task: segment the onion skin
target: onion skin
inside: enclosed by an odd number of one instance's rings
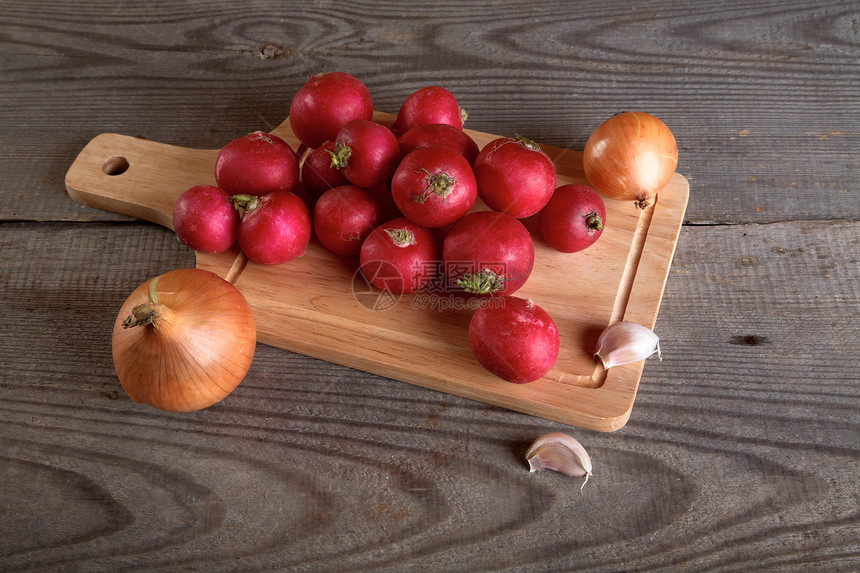
[[[637,207],[644,209],[652,204],[658,192],[667,185],[677,167],[678,153],[674,136],[667,126],[655,116],[642,112],[623,112],[608,119],[593,132],[587,141],[583,154],[583,168],[589,184],[603,195],[618,200],[631,200],[636,202]]]
[[[250,306],[244,296],[231,284],[210,271],[189,268],[170,271],[139,286],[128,298],[120,309],[113,328],[112,347],[115,369],[125,392],[134,400],[164,411],[187,412],[206,408],[222,400],[236,388],[249,370],[256,347],[256,327]],[[148,312],[152,322],[125,327],[123,323]],[[150,299],[150,286],[156,280],[157,304]]]

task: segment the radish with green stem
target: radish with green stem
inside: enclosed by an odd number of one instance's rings
[[[439,254],[437,239],[430,230],[404,218],[398,218],[380,225],[365,239],[360,251],[360,268],[366,279],[377,288],[396,294],[410,293],[426,287],[435,276]]]
[[[256,131],[248,135],[230,141],[219,151],[215,166],[216,184],[230,194],[261,195],[275,191],[290,192],[296,185],[299,178],[299,163],[297,155],[287,142],[277,136],[260,131]]]
[[[397,134],[402,135],[418,125],[435,124],[447,124],[461,130],[468,116],[466,112],[459,105],[456,99],[451,92],[441,86],[428,86],[415,91],[403,102],[394,122],[393,129]]]
[[[572,253],[584,250],[594,244],[602,234],[605,226],[606,216],[605,205],[599,194],[589,186],[580,184],[567,184],[556,189],[551,199],[539,214],[539,226],[542,235],[552,249],[566,253]]]
[[[550,199],[556,186],[556,171],[552,161],[535,142],[520,136],[514,138],[501,137],[490,142],[482,148],[475,162],[474,169],[480,198],[492,209],[507,213],[517,218],[524,218],[538,213]]]
[[[353,185],[343,185],[327,191],[316,202],[313,213],[313,226],[317,237],[324,247],[336,254],[344,256],[352,256],[358,254],[365,239],[381,221],[379,206],[364,189]]]
[[[328,140],[334,140],[339,130],[348,123],[356,119],[371,120],[373,113],[373,104],[370,92],[364,84],[356,77],[344,72],[331,72],[313,76],[297,91],[290,103],[289,120],[293,132],[303,144],[312,149],[317,148]]]
[[[344,126],[338,133],[335,139],[335,148],[330,154],[332,167],[340,169],[343,175],[350,183],[363,187],[369,187],[389,180],[394,173],[400,160],[400,152],[397,139],[389,128],[368,120],[355,120]]]
[[[289,192],[277,191],[261,196],[234,196],[234,201],[244,212],[241,219],[238,236],[239,245],[250,260],[263,265],[273,265],[285,263],[303,255],[309,243],[311,232],[311,218],[307,206],[298,196]]]
[[[534,245],[531,235],[524,225],[511,215],[494,211],[477,211],[467,215],[454,224],[444,239],[443,248],[443,261],[447,288],[461,294],[484,296],[512,294],[525,284],[533,269],[535,256]]]
[[[458,152],[450,148],[438,147],[423,147],[410,152],[400,163],[391,181],[391,192],[396,205],[405,217],[423,226],[434,228],[444,227],[461,219],[472,207],[477,197],[477,189],[474,174],[467,160]]]
[[[234,245],[237,239],[240,220],[239,212],[234,207],[230,194],[219,187],[210,185],[198,185],[190,188],[183,192],[175,203],[172,212],[172,224],[179,241],[195,251],[203,253],[219,253],[227,250]]]

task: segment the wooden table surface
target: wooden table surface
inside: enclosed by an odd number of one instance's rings
[[[0,1],[0,445],[0,571],[860,571],[860,399],[860,196],[860,5],[852,1],[608,2],[118,2]],[[194,265],[194,256],[164,227],[76,204],[65,192],[64,173],[83,146],[101,132],[115,132],[186,147],[212,149],[256,129],[273,129],[287,116],[290,98],[309,76],[320,71],[347,71],[367,84],[378,110],[395,113],[406,96],[425,85],[443,85],[470,111],[469,128],[495,134],[522,133],[549,145],[580,150],[596,125],[619,110],[645,110],[665,120],[678,138],[681,171],[691,183],[690,200],[655,330],[661,339],[663,362],[647,361],[630,421],[615,433],[584,430],[260,345],[246,381],[218,406],[190,414],[167,414],[130,401],[113,373],[110,330],[118,308],[135,286],[158,273]],[[529,473],[522,455],[532,439],[551,430],[573,434],[593,456],[594,475],[587,485],[554,472]]]

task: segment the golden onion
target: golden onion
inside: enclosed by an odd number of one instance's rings
[[[678,153],[674,136],[668,127],[657,117],[643,112],[623,112],[608,119],[595,129],[587,141],[583,155],[583,166],[586,177],[590,185],[605,196],[619,200],[633,200],[640,209],[652,205],[658,192],[667,185],[677,167]]]
[[[251,365],[256,346],[256,327],[250,306],[244,296],[232,284],[209,271],[190,268],[171,271],[145,282],[132,293],[121,307],[113,328],[112,347],[115,369],[125,391],[134,400],[165,411],[186,412],[208,407],[220,401],[233,391],[244,378]]]

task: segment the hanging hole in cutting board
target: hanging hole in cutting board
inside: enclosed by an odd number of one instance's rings
[[[102,165],[102,169],[105,174],[111,176],[119,175],[127,171],[130,165],[127,159],[121,156],[114,156],[105,160]]]

